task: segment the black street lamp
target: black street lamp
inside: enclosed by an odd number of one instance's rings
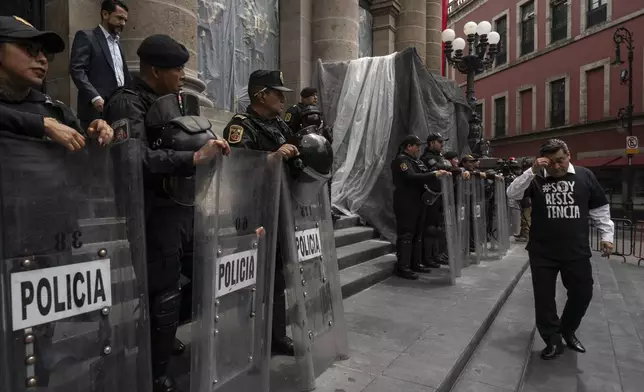
[[[620,108],[618,116],[623,122],[626,118],[628,135],[633,137],[633,114],[634,110],[633,101],[633,74],[634,44],[632,34],[628,29],[621,27],[614,32],[613,39],[615,43],[616,58],[613,64],[618,65],[625,64],[621,57],[621,46],[624,45],[628,52],[628,69],[621,72],[620,79],[622,85],[628,84],[628,106],[625,108]],[[628,154],[627,182],[627,197],[625,206],[628,219],[634,219],[634,204],[633,200],[634,192],[634,172],[632,166],[633,154]]]
[[[497,32],[493,31],[490,23],[485,20],[479,23],[471,22],[465,23],[464,30],[467,39],[457,38],[453,29],[447,29],[442,32],[442,39],[445,44],[445,55],[450,66],[467,76],[466,99],[472,110],[472,115],[469,122],[468,144],[472,152],[486,158],[489,154],[489,142],[485,140],[483,135],[481,121],[476,110],[476,99],[474,95],[474,79],[476,75],[488,69],[493,65],[497,51],[497,46],[500,40],[500,36]],[[466,45],[468,49],[467,54],[463,54]]]

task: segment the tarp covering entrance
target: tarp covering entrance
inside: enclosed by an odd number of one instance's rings
[[[392,55],[382,57],[364,58],[347,62],[329,63],[318,63],[317,78],[316,82],[320,92],[320,103],[325,117],[334,123],[334,176],[332,184],[332,202],[334,207],[346,214],[360,216],[392,242],[396,241],[395,218],[393,212],[393,183],[388,165],[394,158],[399,145],[405,136],[412,133],[424,140],[430,131],[440,132],[449,139],[444,150],[457,150],[461,155],[469,152],[467,141],[471,111],[463,92],[454,81],[427,71],[416,51],[410,48]]]

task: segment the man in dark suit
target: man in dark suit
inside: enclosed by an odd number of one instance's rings
[[[92,120],[102,117],[103,107],[105,103],[118,87],[129,84],[131,79],[119,40],[119,36],[128,20],[128,8],[122,1],[114,0],[104,0],[101,5],[101,24],[92,30],[77,31],[72,47],[70,65],[70,74],[78,90],[77,114],[84,129]]]

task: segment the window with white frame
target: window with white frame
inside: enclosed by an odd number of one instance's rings
[[[588,5],[586,13],[586,28],[589,28],[598,25],[607,21],[608,15],[608,0],[581,0],[586,1]]]
[[[535,51],[535,29],[536,25],[535,20],[535,5],[534,1],[531,1],[521,6],[520,11],[521,16],[520,29],[520,56],[526,55]]]

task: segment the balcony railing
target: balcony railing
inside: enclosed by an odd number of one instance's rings
[[[475,0],[453,0],[448,3],[448,15],[449,15],[463,7],[469,3],[473,2]]]
[[[587,22],[586,27],[589,28],[596,25],[603,23],[607,20],[607,3],[600,6],[587,12]]]

